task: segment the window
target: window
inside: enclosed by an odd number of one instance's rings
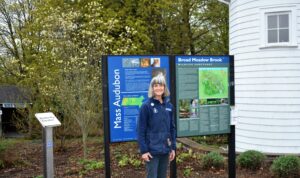
[[[267,17],[267,39],[268,43],[284,43],[289,42],[289,13],[280,13],[276,14],[268,14]]]
[[[297,19],[296,12],[296,6],[277,6],[273,7],[268,7],[260,9],[261,15],[261,48],[278,47],[297,47],[296,36],[296,17]]]

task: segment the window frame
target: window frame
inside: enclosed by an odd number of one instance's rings
[[[260,48],[264,48],[283,47],[298,47],[297,43],[296,28],[297,23],[296,20],[297,16],[296,15],[296,6],[274,6],[270,7],[265,7],[260,9],[260,15],[261,23],[260,27],[261,27],[260,33],[261,41]],[[289,24],[288,28],[289,32],[289,41],[287,42],[279,42],[279,37],[276,43],[269,43],[268,40],[268,16],[273,15],[277,15],[278,19],[278,15],[282,15],[283,14],[288,14]],[[277,30],[281,29],[278,26]]]

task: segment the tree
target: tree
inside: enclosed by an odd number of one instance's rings
[[[27,38],[38,38],[36,45],[43,49],[39,53],[40,58],[33,69],[33,74],[35,81],[39,78],[44,79],[39,87],[39,91],[48,101],[52,102],[51,109],[60,113],[64,116],[63,121],[69,123],[70,119],[74,119],[79,126],[82,134],[84,156],[86,156],[87,149],[86,144],[86,139],[90,133],[91,127],[95,126],[97,121],[101,121],[102,116],[100,112],[101,108],[101,64],[99,61],[103,54],[129,54],[139,50],[140,40],[139,33],[132,27],[125,25],[121,18],[114,13],[111,9],[105,9],[101,1],[92,0],[86,1],[50,1],[50,0],[35,4],[37,9],[35,13],[36,20],[29,28],[36,32]],[[45,75],[45,71],[49,72],[51,76]]]
[[[175,0],[171,1],[167,0],[158,0],[154,1],[144,0],[139,0],[139,6],[137,14],[138,18],[142,19],[147,27],[147,33],[154,47],[149,49],[149,52],[155,54],[189,54],[193,55],[200,54],[228,54],[228,8],[224,5],[215,0]]]
[[[32,0],[20,0],[16,1],[2,0],[0,2],[0,52],[0,70],[3,77],[2,82],[8,83],[12,83],[18,81],[22,79],[26,76],[27,69],[27,64],[30,62],[26,54],[24,38],[22,31],[25,28],[26,24],[32,21],[31,11],[33,11]]]
[[[86,156],[86,139],[91,132],[93,126],[101,126],[102,119],[101,110],[102,105],[101,86],[101,55],[110,54],[228,54],[228,12],[227,7],[216,1],[204,0],[115,0],[108,1],[100,0],[12,0],[0,0],[0,18],[4,22],[0,24],[0,75],[5,76],[0,82],[13,83],[31,89],[31,101],[34,105],[30,109],[30,116],[29,131],[32,135],[40,130],[34,117],[35,112],[51,111],[59,116],[63,126],[57,129],[56,133],[63,141],[65,135],[79,126],[82,136],[84,152]]]

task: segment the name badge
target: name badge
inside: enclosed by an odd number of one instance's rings
[[[170,111],[171,113],[172,109],[170,108],[166,108],[166,111]]]

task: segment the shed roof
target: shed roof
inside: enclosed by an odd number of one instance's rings
[[[23,104],[28,103],[30,102],[29,97],[26,93],[25,90],[20,88],[16,86],[10,85],[0,85],[0,103],[3,107],[6,104],[12,104],[16,105],[14,106],[15,108],[17,104]]]

